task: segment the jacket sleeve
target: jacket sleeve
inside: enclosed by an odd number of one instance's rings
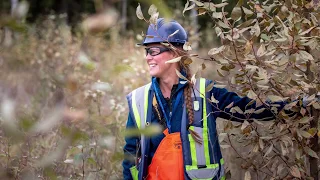
[[[132,180],[132,176],[130,170],[131,167],[135,165],[135,161],[137,148],[137,143],[139,139],[138,137],[125,137],[125,144],[123,149],[124,153],[124,159],[122,163],[123,169],[123,179],[126,180]],[[127,122],[126,127],[126,129],[131,128],[137,128],[133,118],[131,117],[131,113],[129,113]]]
[[[213,95],[215,99],[219,101],[218,103],[213,103],[213,111],[215,116],[234,121],[242,122],[245,120],[251,120],[253,119],[266,121],[275,119],[275,117],[280,110],[284,107],[285,103],[286,102],[269,103],[265,103],[265,105],[262,105],[258,107],[256,107],[256,102],[249,103],[253,100],[247,97],[241,97],[237,95],[237,94],[233,92],[229,92],[227,89],[223,88],[215,88],[215,87],[210,91],[210,96],[212,96]],[[265,108],[261,113],[252,113],[254,112],[246,113],[240,113],[237,111],[231,111],[232,107],[236,107],[237,105],[241,110],[243,112],[250,109],[254,109],[255,111],[260,109]],[[233,101],[233,106],[230,108],[226,108],[228,105],[232,103]],[[271,111],[271,109],[273,109],[276,111]],[[207,97],[210,98],[212,97]]]

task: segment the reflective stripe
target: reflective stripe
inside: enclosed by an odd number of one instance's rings
[[[148,99],[149,91],[151,84],[152,83],[150,83],[146,85],[144,91],[144,122],[148,121],[147,120],[147,116],[148,104]]]
[[[200,93],[200,97],[204,98],[203,99],[203,139],[204,151],[205,155],[206,165],[209,165],[210,163],[209,146],[209,142],[208,135],[209,137],[208,131],[207,114],[206,106],[205,87],[206,80],[204,78],[200,78],[200,90],[199,88]]]
[[[215,164],[206,165],[208,166],[205,168],[202,169],[215,169],[219,167],[219,164],[217,163]],[[199,169],[197,165],[195,166],[186,165],[186,170],[198,170]]]
[[[197,166],[197,160],[196,143],[192,137],[191,134],[188,134],[188,136],[190,143],[190,150],[191,156],[192,166]],[[189,127],[191,128],[189,129],[194,130],[194,127],[192,126]]]
[[[151,84],[150,82],[149,84],[148,84],[137,89],[132,92],[132,101],[131,103],[136,124],[139,129],[143,129],[145,126],[147,120],[148,100],[149,91]],[[141,135],[141,152],[143,155],[145,150],[146,152],[145,145],[145,136],[143,135]]]
[[[149,84],[148,84],[137,89],[132,92],[132,101],[131,103],[135,120],[138,128],[140,129],[145,127],[146,120],[147,118],[148,100],[149,91],[151,84],[150,82]]]
[[[134,166],[130,168],[131,175],[133,179],[134,180],[138,180],[138,173],[139,173],[136,166]]]
[[[132,93],[132,107],[133,111],[136,124],[139,129],[140,129],[140,123],[141,121],[139,113],[137,108],[136,97],[136,91],[138,90],[134,90]]]

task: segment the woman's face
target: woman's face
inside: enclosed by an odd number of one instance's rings
[[[178,69],[178,63],[168,63],[166,64],[165,62],[174,58],[175,58],[175,53],[168,48],[160,44],[151,44],[146,46],[146,60],[149,68],[149,72],[151,76],[155,77],[160,78],[170,75],[172,75],[172,73],[176,74],[175,69]]]

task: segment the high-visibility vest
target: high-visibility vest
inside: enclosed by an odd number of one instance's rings
[[[207,116],[213,109],[206,99],[210,95],[205,90],[209,81],[203,78],[199,78],[194,86],[195,90],[195,98],[193,93],[191,93],[194,101],[198,101],[197,106],[199,105],[199,107],[194,107],[194,122],[189,128],[196,132],[202,137],[203,143],[199,144],[193,140],[192,136],[188,133],[187,129],[188,121],[186,108],[183,109],[181,124],[181,138],[183,149],[183,155],[185,175],[185,180],[190,179],[194,180],[199,179],[205,180],[218,179],[224,179],[224,161],[222,157],[217,134],[215,118],[211,115]],[[133,91],[127,96],[129,107],[138,128],[145,128],[151,121],[153,91],[151,87],[151,83],[150,83]],[[146,160],[148,153],[147,153],[149,141],[150,140],[143,135],[141,135],[140,146],[141,144],[141,162],[136,166],[134,166],[130,169],[134,180],[143,180],[147,173],[147,160]]]

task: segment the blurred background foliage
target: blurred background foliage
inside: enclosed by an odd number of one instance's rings
[[[313,62],[319,55],[317,50],[302,54],[294,54],[303,49],[316,49],[318,42],[318,26],[312,27],[319,18],[319,8],[312,9],[310,3],[304,0],[271,1],[236,1],[204,0],[220,5],[228,2],[222,14],[222,8],[215,8],[214,12],[195,0],[76,0],[1,0],[0,5],[0,159],[0,179],[122,179],[122,170],[121,163],[124,157],[122,151],[127,113],[126,94],[150,80],[144,60],[144,49],[135,45],[143,39],[141,35],[149,24],[136,18],[136,8],[140,3],[143,14],[147,16],[149,6],[155,3],[161,16],[169,17],[178,20],[187,30],[192,47],[200,56],[192,66],[194,72],[205,67],[208,71],[202,71],[201,75],[215,80],[219,83],[242,95],[261,95],[273,93],[278,88],[283,92],[288,92],[292,98],[307,92],[308,88],[314,87],[319,88],[318,77],[311,82],[306,81],[308,74],[300,70],[289,83],[283,83],[281,78],[289,77],[293,74],[285,69],[296,71],[294,55],[306,64],[298,66],[307,67],[319,77],[319,60]],[[234,179],[241,177],[251,179],[251,173],[255,173],[254,180],[260,177],[273,178],[307,177],[307,156],[317,157],[318,150],[305,149],[318,131],[316,122],[310,129],[309,122],[313,119],[303,117],[310,110],[292,105],[304,114],[282,124],[284,118],[279,116],[275,123],[260,125],[246,123],[234,125],[228,121],[222,121],[218,126],[224,138],[220,138],[229,176],[231,171]],[[258,88],[256,81],[261,78],[267,82],[270,77],[275,77],[275,87]],[[282,38],[286,25],[294,30]],[[306,44],[301,44],[299,38],[289,39],[293,36],[309,39]],[[274,135],[273,132],[286,133],[286,139]],[[265,137],[254,135],[258,130],[264,132]],[[277,64],[265,65],[271,57]],[[280,42],[280,46],[275,51],[271,45]],[[299,128],[303,133],[298,138],[295,130]],[[315,16],[306,16],[311,8]],[[241,55],[239,62],[233,53]],[[259,62],[253,59],[258,52]],[[140,132],[129,131],[132,136]],[[248,70],[240,70],[243,64]],[[246,72],[251,76],[244,79]],[[296,10],[293,14],[288,8]],[[308,107],[318,104],[313,102]],[[310,91],[311,98],[315,92]],[[145,131],[146,135],[154,133]],[[287,17],[294,20],[288,22]],[[149,130],[156,132],[158,128]],[[270,46],[272,50],[264,48]],[[188,11],[181,13],[189,7]],[[264,6],[258,6],[263,2]]]

